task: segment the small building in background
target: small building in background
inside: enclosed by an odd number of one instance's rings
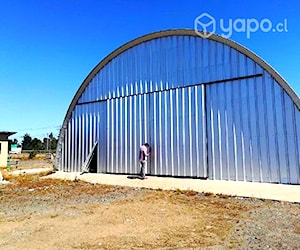
[[[10,145],[10,149],[9,153],[12,154],[21,154],[22,150],[22,147],[20,145],[16,144],[12,144]]]
[[[0,167],[6,167],[7,165],[8,154],[9,150],[8,145],[9,144],[8,141],[9,141],[8,137],[14,134],[16,134],[16,132],[14,132],[0,131]]]

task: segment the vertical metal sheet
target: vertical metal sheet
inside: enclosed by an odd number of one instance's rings
[[[139,171],[138,158],[138,152],[141,144],[147,142],[152,146],[152,155],[148,165],[148,173],[155,175],[189,176],[206,177],[206,158],[203,154],[206,148],[205,144],[203,123],[202,90],[201,86],[178,89],[171,91],[158,92],[147,95],[132,96],[127,98],[113,99],[108,101],[107,110],[108,117],[107,124],[107,155],[108,159],[107,172],[120,173],[136,173]]]
[[[147,116],[146,116],[148,108],[148,95],[141,95],[139,96],[133,96],[125,98],[112,99],[108,101],[107,110],[108,117],[107,122],[107,155],[108,161],[107,168],[107,172],[116,173],[136,173],[138,170],[138,153],[139,145],[147,140]]]
[[[79,100],[79,103],[90,102],[104,100],[108,98],[115,98],[147,93],[155,91],[162,91],[173,88],[192,85],[198,83],[215,81],[230,78],[234,78],[262,72],[262,69],[243,55],[223,44],[207,39],[202,39],[201,37],[179,36],[173,36],[171,37],[156,39],[140,44],[129,50],[125,51],[116,58],[111,61],[93,78]]]
[[[208,149],[210,178],[215,179],[255,181],[265,182],[298,183],[299,170],[298,133],[299,132],[296,119],[296,113],[299,114],[291,100],[283,90],[281,90],[271,77],[264,75],[263,77],[224,83],[215,84],[207,86],[206,99],[207,97],[208,133]],[[229,167],[229,176],[223,175]],[[224,128],[226,133],[221,133]],[[223,152],[229,152],[224,156]]]
[[[189,176],[202,177],[207,177],[206,165],[206,157],[204,153],[206,148],[205,141],[203,137],[205,128],[203,125],[202,90],[201,86],[191,87],[178,89],[150,94],[150,116],[149,120],[150,142],[153,146],[153,156],[150,163],[150,173],[154,175]]]
[[[62,146],[62,161],[61,165],[64,166],[64,171],[81,171],[82,166],[85,161],[87,156],[90,152],[95,142],[98,142],[98,157],[97,161],[98,163],[98,167],[97,171],[102,172],[106,171],[106,134],[99,131],[106,131],[106,110],[107,112],[106,102],[100,102],[98,103],[88,104],[77,106],[73,113],[72,117],[65,132],[64,142]]]

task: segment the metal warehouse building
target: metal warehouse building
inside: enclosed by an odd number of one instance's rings
[[[152,155],[148,164],[148,174],[159,176],[174,176],[230,180],[300,184],[300,159],[299,155],[300,143],[300,100],[284,79],[270,66],[255,54],[237,43],[213,34],[208,39],[200,37],[194,30],[167,30],[146,35],[127,43],[111,53],[94,68],[81,85],[73,99],[66,114],[60,134],[56,160],[57,168],[63,171],[81,171],[83,166],[90,164],[90,172],[135,174],[139,172],[138,151],[141,144],[147,141],[152,147]]]

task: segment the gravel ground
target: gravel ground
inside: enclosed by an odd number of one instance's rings
[[[70,181],[47,179],[40,179],[38,175],[13,177],[3,174],[10,181],[10,185],[0,185],[0,249],[132,249],[300,249],[300,204],[249,198],[232,197],[225,195],[217,195],[178,190],[172,191],[151,190],[142,188],[133,188],[86,183],[82,181]]]
[[[249,211],[244,219],[240,221],[231,230],[226,245],[231,248],[236,249],[300,249],[300,214],[299,205],[286,204],[282,204],[274,202],[270,202],[267,206]]]

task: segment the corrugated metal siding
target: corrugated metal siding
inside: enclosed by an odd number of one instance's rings
[[[150,129],[149,133],[150,141],[153,146],[153,156],[150,163],[151,169],[151,174],[160,175],[207,177],[206,138],[205,136],[206,128],[205,120],[203,118],[205,115],[203,90],[203,86],[194,86],[150,94],[150,116],[149,125]]]
[[[93,79],[87,87],[78,103],[90,102],[147,93],[155,91],[162,91],[179,87],[220,80],[241,77],[261,73],[262,69],[251,60],[234,49],[214,41],[198,37],[182,36],[173,36],[149,41],[124,52],[107,64]]]
[[[140,95],[138,96],[133,96],[122,98],[108,100],[107,139],[107,153],[108,165],[107,172],[120,173],[138,173],[138,150],[140,145],[147,140],[150,141],[147,135],[148,125],[149,96],[145,95]]]
[[[237,180],[267,182],[290,183],[299,183],[299,142],[298,138],[299,128],[299,124],[296,120],[296,113],[299,118],[299,112],[282,88],[279,88],[277,83],[265,73],[264,76],[246,80],[208,85],[206,94],[207,102],[208,134],[209,176],[213,179]]]
[[[150,159],[148,172],[154,175],[188,176],[207,177],[207,168],[205,133],[205,123],[203,119],[203,112],[205,112],[203,105],[203,93],[202,86],[197,86],[165,91],[108,100],[107,139],[107,151],[108,167],[107,172],[116,173],[138,173],[139,169],[138,158],[139,146],[145,142],[149,142],[152,147],[152,156]]]
[[[62,146],[63,152],[61,159],[65,171],[81,171],[82,166],[95,143],[98,142],[98,172],[106,172],[106,146],[105,148],[107,138],[105,133],[107,124],[106,123],[106,114],[107,110],[106,106],[106,102],[99,102],[97,103],[88,104],[76,106],[65,132],[64,141]]]
[[[181,36],[171,36],[144,42],[122,53],[107,64],[92,80],[80,98],[64,133],[60,166],[64,171],[80,171],[82,165],[96,141],[98,142],[98,172],[123,173],[137,173],[140,169],[137,161],[139,145],[147,141],[153,146],[153,155],[149,161],[148,172],[154,175],[205,177],[222,180],[235,180],[288,183],[300,184],[299,134],[300,118],[299,111],[290,98],[276,81],[256,63],[234,49],[217,42],[199,37]]]

